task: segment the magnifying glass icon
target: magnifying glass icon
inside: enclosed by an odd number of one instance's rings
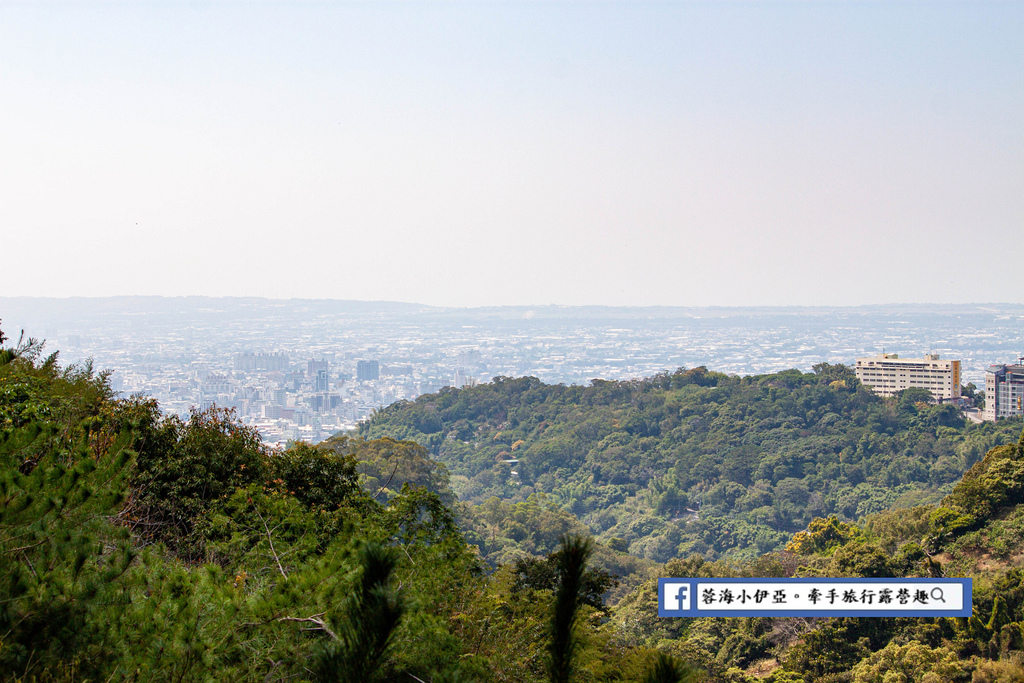
[[[944,594],[942,589],[938,587],[934,587],[930,592],[931,598],[938,601],[945,603]]]

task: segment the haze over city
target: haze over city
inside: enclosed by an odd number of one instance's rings
[[[795,370],[810,372],[819,362],[853,365],[856,358],[886,352],[914,358],[927,353],[958,361],[962,384],[983,388],[990,364],[1013,362],[1024,352],[1024,305],[921,305],[808,308],[804,307],[690,308],[666,307],[490,307],[473,309],[326,300],[136,297],[56,299],[0,297],[4,330],[28,330],[47,341],[63,363],[93,362],[95,367],[111,371],[111,386],[121,395],[141,394],[158,400],[163,411],[182,415],[214,405],[233,408],[244,423],[256,426],[266,441],[280,444],[299,439],[316,442],[336,432],[349,430],[384,406],[451,387],[461,388],[503,377],[532,376],[550,384],[590,384],[592,380],[633,380],[700,365],[737,376]]]
[[[4,3],[0,7],[0,205],[4,228],[0,292],[7,296],[189,295],[399,301],[438,306],[578,304],[716,306],[1022,302],[1024,271],[1005,266],[1024,246],[1024,52],[1022,3],[567,3]]]

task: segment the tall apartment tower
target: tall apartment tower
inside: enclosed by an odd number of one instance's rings
[[[984,420],[989,421],[1024,415],[1024,357],[1020,357],[1016,365],[991,365],[986,372]]]
[[[318,370],[314,381],[314,390],[318,392],[325,392],[329,391],[329,379],[328,372],[325,368],[321,370]]]
[[[940,360],[938,354],[928,354],[922,359],[900,359],[897,354],[883,354],[873,357],[857,359],[855,369],[856,378],[880,396],[892,396],[898,392],[914,387],[926,389],[930,391],[934,400],[941,402],[956,399],[961,396],[961,376],[959,360]]]
[[[359,360],[357,364],[356,372],[358,381],[363,381],[378,380],[380,376],[379,363],[377,360],[369,360],[371,361]]]

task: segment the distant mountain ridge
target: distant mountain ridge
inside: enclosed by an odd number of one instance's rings
[[[719,318],[774,316],[815,316],[840,313],[859,315],[899,314],[928,315],[962,315],[985,314],[1024,315],[1024,304],[1003,303],[951,304],[873,304],[854,306],[767,306],[745,307],[717,306],[621,306],[544,304],[465,307],[439,306],[410,302],[333,299],[276,299],[259,297],[167,296],[126,295],[105,297],[16,297],[0,296],[0,310],[11,319],[30,319],[74,315],[188,314],[215,311],[226,314],[247,313],[272,309],[318,314],[390,313],[432,317],[462,317],[484,319],[521,319],[525,316],[535,319],[608,319]]]

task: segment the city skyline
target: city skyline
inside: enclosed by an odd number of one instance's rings
[[[745,307],[729,308],[504,307],[448,309],[412,304],[322,300],[289,301],[248,298],[179,298],[137,297],[56,299],[0,297],[0,325],[15,341],[21,328],[30,336],[47,339],[64,364],[92,359],[96,370],[112,369],[113,388],[125,395],[137,392],[157,399],[165,411],[186,416],[191,408],[234,407],[243,421],[258,427],[268,442],[282,444],[291,439],[314,441],[353,427],[381,407],[450,386],[486,382],[498,376],[533,376],[548,384],[588,384],[592,379],[629,380],[701,365],[715,371],[741,375],[770,373],[794,368],[808,373],[817,362],[853,364],[856,358],[885,351],[909,358],[930,352],[962,363],[962,383],[982,388],[989,365],[1016,361],[1024,349],[1024,305],[922,305],[800,308]]]

